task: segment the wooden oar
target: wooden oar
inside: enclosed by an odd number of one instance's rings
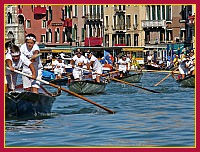
[[[170,71],[170,73],[165,77],[156,84],[153,86],[158,86],[158,85],[169,77],[172,73],[173,72],[177,70],[179,68],[177,67],[174,71]]]
[[[50,83],[47,81],[36,78],[35,80],[37,80],[43,83],[59,89],[61,89],[61,90],[66,92],[70,94],[86,101],[103,109],[108,112],[112,114],[116,113],[115,112],[109,109],[94,102],[78,94],[76,94],[76,93],[61,87],[52,83]],[[21,72],[17,70],[14,70],[14,72],[15,72],[22,75],[26,76],[30,78],[32,78],[31,76],[25,73]],[[9,70],[11,69],[7,67],[8,71]]]
[[[140,86],[134,85],[136,84],[129,83],[125,81],[124,81],[114,78],[111,77],[111,81],[112,80],[122,83],[132,86],[143,89],[144,90],[145,90],[155,93],[161,93],[153,90],[151,90]]]
[[[156,84],[153,86],[157,86],[162,82],[168,78],[171,74],[170,72],[168,75],[161,80]]]
[[[151,72],[164,73],[171,73],[173,71],[165,70],[142,70],[142,72]],[[179,74],[177,73],[175,72],[175,74]]]

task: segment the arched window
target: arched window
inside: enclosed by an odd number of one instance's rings
[[[12,24],[12,14],[9,12],[8,11],[7,17],[8,21],[7,19],[8,23],[8,24]]]
[[[52,30],[50,29],[49,28],[46,34],[46,41],[48,42],[52,42]]]
[[[55,31],[55,42],[58,43],[59,43],[60,39],[60,32],[59,28],[56,28]]]
[[[21,15],[19,15],[18,18],[18,22],[19,24],[23,24],[24,26],[24,17]]]

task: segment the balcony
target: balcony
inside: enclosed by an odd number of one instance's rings
[[[70,18],[66,18],[64,21],[64,22],[63,26],[66,27],[72,27],[72,19]]]
[[[158,28],[156,27],[166,28],[166,21],[164,20],[143,20],[142,23],[142,28],[151,28],[149,27],[153,28],[155,27]]]
[[[34,8],[34,15],[45,14],[46,14],[46,7],[42,7],[38,6]]]
[[[85,38],[85,46],[101,46],[103,42],[103,38],[101,37],[91,37],[89,38]]]

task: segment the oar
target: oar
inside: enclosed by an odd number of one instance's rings
[[[86,101],[103,109],[108,112],[112,114],[116,113],[115,112],[109,109],[94,102],[78,94],[76,94],[76,93],[61,87],[52,83],[50,83],[47,81],[36,78],[36,80],[37,80],[43,83],[51,86],[62,90],[69,93],[70,94]],[[14,72],[15,72],[22,75],[27,76],[27,77],[32,78],[31,76],[25,73],[21,72],[17,70],[14,70]],[[11,69],[7,67],[8,71],[9,70]]]
[[[171,73],[172,71],[167,70],[169,71],[165,70],[142,70],[142,72],[151,72],[164,73]],[[175,74],[179,74],[177,73],[175,72]]]
[[[122,83],[132,86],[143,89],[144,90],[145,90],[155,93],[161,93],[153,90],[151,90],[140,86],[134,85],[136,84],[129,83],[125,81],[124,81],[114,78],[111,77],[111,81],[112,80]]]
[[[169,77],[172,73],[173,72],[177,70],[179,68],[177,68],[173,71],[172,71],[165,77],[156,84],[153,86],[158,86],[158,85]]]

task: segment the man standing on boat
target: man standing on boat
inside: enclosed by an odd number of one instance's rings
[[[57,61],[56,64],[55,64],[53,69],[54,71],[54,73],[56,77],[55,79],[61,79],[63,74],[67,73],[66,72],[65,68],[65,64],[62,62],[62,58],[60,56],[58,59],[58,63]]]
[[[102,66],[98,59],[96,58],[90,50],[88,50],[87,53],[87,62],[86,66],[87,64],[87,69],[91,71],[92,73],[92,78],[96,80],[97,83],[100,83],[100,79],[102,72]],[[92,67],[92,71],[91,69]]]
[[[33,33],[26,35],[25,40],[25,42],[20,48],[21,53],[25,55],[33,64],[36,71],[36,76],[41,79],[42,75],[42,68],[43,68],[41,60],[39,56],[38,56],[40,51],[39,47],[36,43],[36,37]],[[35,93],[38,93],[38,89],[40,88],[40,82],[36,80],[31,79],[25,76],[22,76],[23,84],[24,89],[28,91],[31,91]],[[23,69],[22,72],[27,74],[31,74],[31,70],[27,66],[23,65]]]
[[[72,64],[73,71],[72,73],[75,80],[81,80],[83,75],[82,69],[84,65],[85,63],[86,65],[86,59],[82,54],[81,50],[79,49],[77,49],[75,53],[75,55],[70,62],[71,66]]]
[[[32,77],[34,80],[36,77],[36,72],[34,66],[30,60],[25,56],[22,54],[21,53],[19,47],[15,45],[12,45],[10,52],[6,54],[6,67],[9,67],[10,69],[11,70],[6,70],[6,76],[7,86],[6,90],[10,91],[14,91],[16,85],[17,79],[18,74],[13,71],[16,69],[20,69],[22,65],[25,66],[30,69]]]
[[[123,54],[121,58],[117,63],[117,68],[120,72],[120,77],[123,77],[123,75],[127,75],[128,73],[128,63],[126,59],[126,56],[124,55]]]

